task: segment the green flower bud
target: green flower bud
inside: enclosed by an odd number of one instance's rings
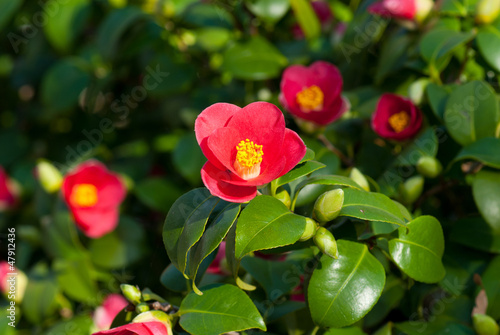
[[[319,249],[325,254],[333,258],[338,259],[339,255],[336,241],[334,237],[330,231],[323,227],[319,227],[315,234],[313,238],[314,242]]]
[[[474,314],[473,317],[473,325],[475,330],[478,335],[499,335],[499,326],[492,317],[482,314]]]
[[[434,5],[434,1],[432,0],[416,0],[416,12],[415,19],[418,23],[422,23],[428,16],[432,9]]]
[[[498,16],[500,12],[500,0],[480,0],[477,4],[476,11],[476,15],[475,19],[477,23],[482,24],[488,24],[494,21]]]
[[[135,317],[132,321],[132,323],[136,323],[155,322],[160,322],[164,324],[166,326],[167,330],[167,334],[172,334],[171,324],[171,320],[169,316],[165,313],[161,311],[148,311],[140,314]]]
[[[126,284],[121,284],[120,287],[121,290],[126,299],[133,303],[137,305],[137,304],[141,303],[142,297],[142,295],[139,289],[135,286],[130,285]]]
[[[320,223],[324,223],[332,220],[336,218],[339,214],[342,208],[344,200],[344,191],[341,189],[336,189],[324,193],[316,200],[313,211],[313,215]]]
[[[136,311],[138,314],[146,312],[150,309],[148,304],[143,302],[136,305]]]
[[[417,175],[408,179],[402,186],[401,192],[404,203],[408,204],[412,204],[419,198],[422,193],[424,185],[424,179],[421,175]]]
[[[302,235],[299,240],[300,241],[304,241],[308,240],[314,236],[316,232],[317,227],[318,227],[317,223],[313,220],[309,218],[306,218],[306,222],[305,229]]]
[[[41,184],[45,191],[49,193],[53,193],[58,191],[62,185],[63,179],[62,175],[56,167],[49,162],[45,160],[40,160],[36,167],[38,175],[39,180]]]
[[[424,176],[430,178],[434,178],[438,176],[441,172],[442,170],[442,166],[440,162],[436,158],[429,156],[422,156],[418,161],[416,166],[418,173],[419,173]]]
[[[367,180],[363,174],[356,168],[352,168],[349,177],[353,180],[360,186],[365,190],[369,192],[370,190],[369,184]]]
[[[276,194],[275,197],[277,199],[284,203],[289,209],[291,204],[291,199],[289,194],[286,190],[282,190],[282,191]]]

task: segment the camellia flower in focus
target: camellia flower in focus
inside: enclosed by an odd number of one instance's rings
[[[289,113],[300,119],[306,120],[318,125],[326,125],[336,120],[349,108],[348,103],[341,95],[343,83],[340,71],[332,64],[322,61],[317,61],[308,67],[297,65],[293,65],[289,67],[284,71],[280,85],[281,89],[281,93],[279,98],[280,102]]]
[[[373,14],[388,18],[392,18],[404,20],[413,20],[419,22],[423,22],[430,12],[434,4],[433,0],[380,0],[373,4],[368,9],[368,11]]]
[[[311,1],[312,8],[318,18],[323,30],[329,29],[328,28],[333,21],[333,15],[332,11],[328,2],[323,0],[315,0]],[[298,23],[292,27],[293,36],[297,39],[302,39],[305,37],[303,31]]]
[[[208,160],[203,167],[201,173],[203,182],[212,194],[230,202],[248,202],[257,195],[257,186],[264,185],[290,171],[304,156],[306,152],[306,147],[300,137],[293,131],[286,128],[283,114],[275,105],[265,102],[255,102],[243,108],[227,103],[217,103],[203,110],[195,122],[195,131],[197,140],[204,154]]]
[[[128,304],[127,300],[122,296],[118,294],[109,294],[106,298],[101,306],[96,309],[94,313],[93,318],[94,323],[98,330],[106,330],[110,328],[114,319],[118,313],[124,309]]]
[[[18,196],[19,192],[18,186],[8,176],[2,167],[0,165],[0,212],[10,208],[14,207],[17,201]]]
[[[387,139],[391,139],[401,141],[408,139],[416,135],[422,126],[422,113],[409,99],[393,94],[383,94],[378,103],[375,112],[372,116],[372,120],[371,122],[373,130],[380,136]]]
[[[119,211],[119,207],[125,196],[126,190],[120,178],[115,174],[107,170],[105,166],[101,163],[96,161],[88,161],[79,165],[71,172],[65,176],[62,187],[63,196],[65,201],[72,213],[78,227],[90,238],[98,238],[114,230],[118,223]]]

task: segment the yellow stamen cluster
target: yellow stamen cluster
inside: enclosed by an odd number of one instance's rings
[[[251,167],[262,162],[262,158],[263,154],[262,145],[258,145],[248,139],[242,141],[236,146],[237,152],[236,159],[242,167]]]
[[[313,85],[304,89],[297,94],[296,98],[297,104],[301,107],[304,112],[317,111],[323,108],[324,98],[324,94],[320,88],[315,85]]]
[[[407,112],[403,111],[400,112],[392,115],[391,115],[388,120],[389,124],[393,130],[397,133],[399,133],[403,131],[403,130],[407,128],[410,122],[410,116]]]
[[[97,203],[98,199],[97,189],[94,185],[90,184],[79,184],[74,186],[71,193],[70,201],[73,205],[81,207],[92,207]]]

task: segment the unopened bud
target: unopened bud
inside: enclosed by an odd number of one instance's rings
[[[300,241],[304,241],[308,240],[314,236],[316,232],[317,227],[318,227],[317,223],[313,220],[309,218],[306,218],[306,223],[304,231],[302,235],[299,240]]]
[[[135,317],[132,321],[132,323],[158,322],[162,323],[166,326],[167,330],[167,334],[172,334],[171,323],[169,316],[165,313],[161,311],[148,311],[140,314]]]
[[[136,311],[138,314],[149,311],[150,309],[148,304],[143,302],[136,305]]]
[[[319,196],[315,203],[313,212],[313,216],[321,223],[329,222],[334,219],[338,216],[342,208],[344,200],[344,191],[341,189],[337,189],[326,192]]]
[[[432,9],[434,5],[434,1],[432,0],[416,0],[416,10],[415,21],[419,23],[422,23],[428,16]]]
[[[291,204],[291,199],[289,194],[286,190],[282,190],[282,191],[276,194],[275,197],[277,199],[284,203],[289,209]]]
[[[313,238],[314,242],[321,252],[333,258],[338,259],[339,255],[336,241],[334,237],[330,231],[323,227],[319,227],[316,233]]]
[[[36,167],[39,181],[46,192],[53,193],[58,191],[61,187],[63,181],[63,177],[59,171],[54,165],[49,162],[45,160],[40,160]]]
[[[418,172],[422,175],[429,178],[434,178],[438,176],[441,172],[442,170],[442,166],[440,162],[436,158],[429,156],[422,156],[418,161],[416,167]]]
[[[352,168],[349,177],[353,180],[366,191],[370,192],[370,189],[368,181],[362,173],[356,168]]]
[[[473,325],[475,330],[478,335],[499,335],[499,326],[492,317],[482,314],[474,314],[473,317]]]
[[[142,297],[142,295],[139,289],[135,286],[130,285],[126,284],[122,284],[121,283],[120,288],[123,294],[128,301],[132,303],[137,304],[141,303]]]
[[[403,201],[407,204],[412,204],[419,198],[422,193],[424,184],[424,179],[421,175],[417,175],[408,179],[402,186],[401,194],[402,192]]]
[[[475,19],[477,23],[484,24],[488,24],[494,21],[498,16],[500,12],[500,0],[480,0],[477,4],[476,11],[476,15]]]

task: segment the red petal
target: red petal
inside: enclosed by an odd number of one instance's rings
[[[256,196],[257,188],[255,187],[238,186],[223,181],[222,178],[226,179],[229,178],[229,173],[218,169],[210,162],[206,162],[201,171],[201,176],[204,184],[209,190],[212,195],[217,196],[226,201],[240,203],[250,201]]]
[[[83,232],[87,236],[91,238],[98,238],[113,231],[118,224],[118,216],[119,218],[118,208],[114,207],[110,208],[98,208],[94,207],[86,208],[76,208],[71,208],[76,224]]]
[[[368,11],[373,14],[379,15],[385,17],[394,17],[392,18],[411,20],[415,17],[417,8],[416,7],[416,0],[383,0],[369,6]]]
[[[290,129],[286,129],[285,138],[283,146],[283,150],[282,154],[286,159],[286,164],[284,168],[278,177],[279,177],[287,173],[297,165],[300,161],[305,156],[307,149],[304,143],[298,134]]]
[[[122,326],[112,329],[95,333],[92,335],[122,335],[127,334],[127,335],[131,334],[144,335],[169,335],[169,332],[166,327],[163,323],[154,321],[152,322],[136,323],[126,324]]]
[[[195,121],[195,132],[197,140],[206,158],[222,170],[222,164],[217,161],[207,145],[207,139],[214,131],[220,128],[225,127],[229,119],[237,112],[241,110],[241,108],[235,105],[226,103],[216,103],[202,111]]]

